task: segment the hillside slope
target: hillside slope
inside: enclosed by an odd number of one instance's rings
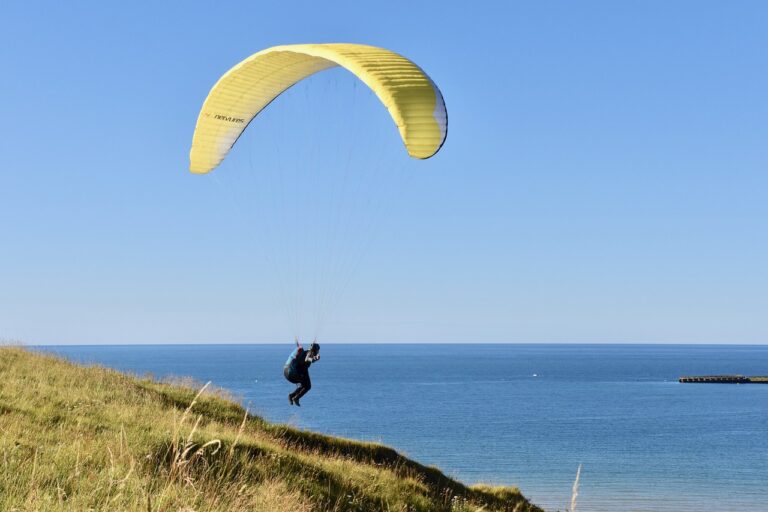
[[[0,510],[46,510],[239,511],[507,511],[538,512],[515,488],[467,487],[436,470],[408,459],[388,447],[326,436],[266,422],[209,387],[201,392],[187,385],[174,385],[143,379],[100,367],[83,367],[52,356],[13,347],[2,347],[0,355]]]

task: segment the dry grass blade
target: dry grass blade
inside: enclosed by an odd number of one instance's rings
[[[246,408],[243,419],[240,425],[235,439],[230,448],[228,453],[228,457],[232,457],[234,453],[234,450],[241,437],[245,427],[248,417],[248,411]]]
[[[582,465],[580,464],[578,467],[576,477],[572,489],[572,493],[570,505],[569,512],[576,512],[577,503],[577,499],[579,491],[580,472],[581,472]]]

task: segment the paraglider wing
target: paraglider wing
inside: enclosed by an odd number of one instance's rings
[[[277,46],[261,51],[240,62],[221,77],[211,90],[203,105],[197,121],[190,153],[190,171],[197,174],[209,173],[220,164],[250,121],[274,99],[297,82],[320,71],[337,66],[346,68],[372,89],[388,110],[399,130],[401,137],[410,156],[421,159],[429,158],[439,150],[447,136],[447,114],[441,93],[432,80],[413,62],[389,50],[365,45],[351,44],[304,44]]]

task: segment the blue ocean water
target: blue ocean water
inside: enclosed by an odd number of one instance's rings
[[[322,358],[311,370],[313,387],[299,408],[288,405],[287,395],[293,388],[282,377],[282,365],[293,346],[286,345],[82,346],[42,347],[80,362],[97,363],[140,374],[188,376],[227,388],[255,413],[271,420],[331,434],[385,443],[422,462],[436,466],[464,482],[516,485],[533,501],[549,511],[566,510],[577,468],[582,463],[578,508],[579,512],[654,511],[768,511],[768,385],[678,384],[677,377],[686,374],[740,373],[747,375],[768,375],[768,346],[551,345],[346,345],[322,344]]]

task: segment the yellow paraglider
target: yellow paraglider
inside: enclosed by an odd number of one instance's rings
[[[433,81],[414,62],[386,49],[356,44],[302,44],[278,46],[261,51],[240,62],[221,77],[211,90],[203,105],[197,121],[190,153],[190,171],[197,174],[209,173],[221,163],[251,120],[280,94],[296,83],[320,71],[337,66],[346,68],[372,89],[388,110],[398,128],[409,155],[423,160],[434,155],[444,143],[447,133],[447,114],[442,95]]]

